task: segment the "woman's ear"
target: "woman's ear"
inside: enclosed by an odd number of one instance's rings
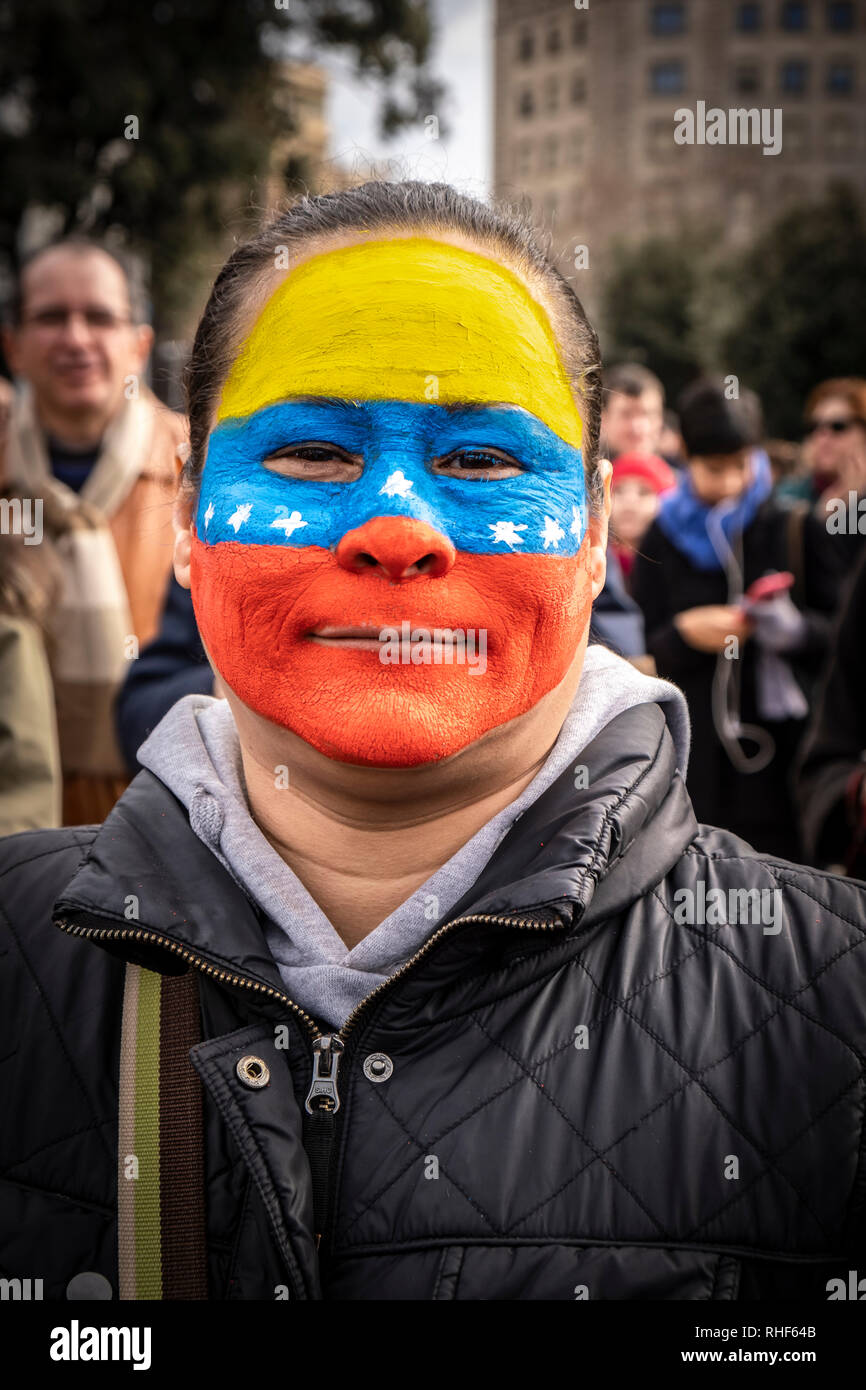
[[[608,537],[608,524],[611,507],[611,490],[612,464],[608,459],[601,459],[597,466],[603,482],[603,504],[601,516],[591,515],[589,521],[590,544],[589,563],[593,601],[597,598],[604,586],[606,575],[606,553]]]
[[[176,463],[179,485],[173,511],[173,523],[175,535],[174,554],[174,573],[179,584],[186,589],[191,588],[190,573],[191,545],[196,496],[193,490],[179,479],[184,460],[179,451]]]

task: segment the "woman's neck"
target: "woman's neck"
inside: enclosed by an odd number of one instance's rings
[[[276,852],[288,863],[351,950],[465,844],[485,824],[520,795],[539,770],[555,742],[573,700],[583,662],[583,648],[562,682],[533,708],[451,758],[412,769],[361,768],[327,759],[295,736],[256,715],[227,691],[239,733],[248,800],[252,816]]]

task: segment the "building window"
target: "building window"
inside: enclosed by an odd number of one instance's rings
[[[572,105],[578,105],[584,103],[586,99],[586,81],[585,76],[581,73],[576,73],[572,76],[570,92],[570,97]]]
[[[742,95],[751,95],[759,93],[761,89],[761,76],[758,67],[753,64],[741,64],[734,69],[733,85],[736,92]]]
[[[530,118],[534,113],[534,99],[532,89],[526,88],[520,94],[518,106],[518,114],[524,118]]]
[[[826,87],[828,94],[835,96],[848,96],[854,91],[854,72],[853,65],[846,61],[834,61],[828,65]]]
[[[839,32],[854,30],[854,7],[850,0],[832,0],[826,7],[826,21],[828,29]]]
[[[531,31],[525,30],[520,33],[518,49],[518,57],[521,62],[530,62],[534,56],[534,37]]]
[[[825,142],[828,153],[832,156],[837,157],[848,158],[854,155],[856,151],[856,130],[849,117],[832,117],[827,125]]]
[[[784,148],[787,153],[802,156],[807,153],[809,145],[809,126],[802,116],[788,116],[784,123]]]
[[[784,0],[781,10],[781,28],[790,31],[802,31],[808,28],[808,7],[804,0]]]
[[[543,170],[551,172],[557,168],[559,156],[559,137],[555,134],[551,134],[546,137],[543,149]]]
[[[555,113],[559,107],[559,101],[560,85],[557,77],[549,77],[545,84],[545,109],[547,113]]]
[[[581,47],[585,46],[587,39],[587,34],[586,17],[582,14],[573,16],[571,36],[572,45],[575,47]]]
[[[670,60],[656,63],[651,66],[649,75],[650,89],[653,94],[672,95],[683,93],[685,87],[684,66],[681,60]]]
[[[645,151],[648,158],[655,161],[672,158],[680,149],[675,143],[673,136],[673,125],[669,119],[651,121],[645,131]]]
[[[548,30],[547,37],[547,51],[551,54],[558,54],[561,50],[561,32],[558,26],[554,26]]]
[[[571,129],[569,140],[569,162],[574,165],[579,165],[583,162],[585,147],[585,130],[581,127]]]
[[[531,172],[532,146],[530,141],[522,141],[517,146],[514,153],[514,170],[517,176],[523,177],[528,176]]]
[[[739,31],[751,33],[760,31],[762,22],[761,7],[760,3],[740,3],[737,9],[736,16],[736,26]]]
[[[685,7],[683,3],[657,3],[652,5],[650,13],[650,27],[653,34],[666,37],[680,34],[685,32]]]
[[[801,60],[790,60],[783,63],[781,71],[781,87],[783,92],[792,95],[797,95],[805,93],[808,80],[808,66],[806,62]]]

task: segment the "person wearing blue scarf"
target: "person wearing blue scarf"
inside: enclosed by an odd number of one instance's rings
[[[648,652],[654,657],[659,675],[677,682],[687,696],[693,727],[693,751],[686,782],[699,820],[723,826],[751,842],[760,851],[796,861],[803,855],[788,778],[809,710],[809,697],[829,642],[832,619],[838,600],[838,569],[827,551],[832,539],[815,516],[793,516],[775,502],[769,459],[760,445],[763,428],[758,398],[746,390],[731,399],[727,383],[704,377],[688,388],[678,404],[688,466],[677,486],[663,498],[657,518],[645,536],[632,573],[632,594],[644,614]],[[751,603],[745,593],[758,578],[786,572],[794,574],[793,588],[759,604]]]
[[[753,522],[759,509],[772,492],[773,483],[768,455],[763,449],[750,450],[750,477],[743,491],[725,509],[722,501],[710,507],[698,493],[690,470],[686,469],[675,488],[662,497],[657,520],[659,528],[667,538],[701,570],[717,570],[724,567],[724,555],[720,555],[714,542],[711,524],[713,511],[717,511],[719,526],[730,544]]]

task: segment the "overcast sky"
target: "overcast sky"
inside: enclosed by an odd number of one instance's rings
[[[492,153],[492,0],[430,0],[437,30],[430,68],[448,89],[444,111],[436,114],[447,119],[452,131],[448,139],[428,140],[421,127],[411,129],[386,142],[379,138],[376,127],[377,90],[373,82],[358,82],[347,59],[326,53],[319,58],[330,77],[328,117],[332,133],[332,156],[350,166],[366,159],[399,161],[399,172],[404,176],[428,180],[444,180],[468,192],[483,196],[489,189]]]

